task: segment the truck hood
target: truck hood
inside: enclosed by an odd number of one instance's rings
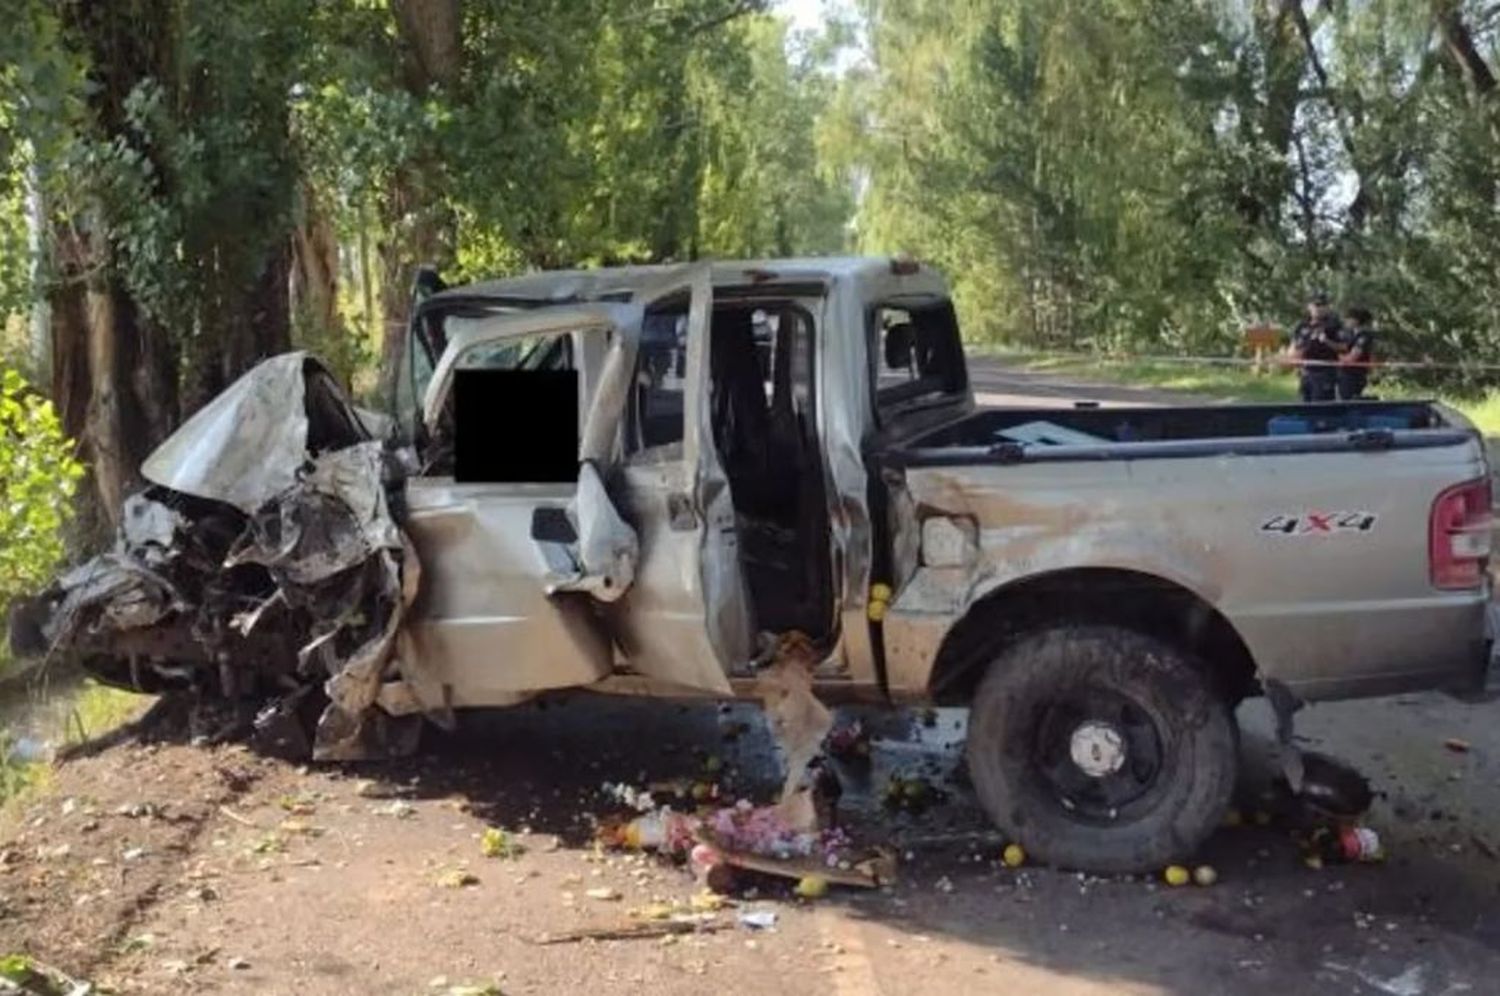
[[[374,438],[355,407],[348,402],[325,364],[305,352],[293,352],[269,358],[245,374],[192,416],[145,460],[140,471],[148,481],[180,493],[227,503],[250,515],[294,485],[309,456]],[[309,418],[315,412],[317,426]]]

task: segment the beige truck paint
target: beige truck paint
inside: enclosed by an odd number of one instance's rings
[[[521,335],[542,314],[612,295],[639,303],[694,281],[688,381],[693,386],[685,443],[619,462],[618,512],[640,535],[636,580],[605,616],[609,633],[569,632],[539,588],[534,567],[497,577],[497,564],[526,561],[525,519],[538,500],[567,501],[564,493],[496,501],[470,528],[467,551],[422,523],[429,501],[451,501],[452,483],[417,479],[409,485],[417,545],[444,613],[469,611],[458,592],[483,591],[537,653],[507,653],[503,672],[473,662],[483,648],[458,639],[440,651],[414,636],[410,652],[435,658],[457,701],[478,704],[541,688],[580,684],[632,694],[735,693],[749,658],[743,587],[738,580],[727,490],[711,450],[705,398],[708,300],[715,290],[794,285],[815,323],[817,426],[824,459],[839,628],[837,647],[818,673],[823,694],[926,696],[938,650],[956,623],[1010,586],[1059,571],[1104,567],[1159,578],[1192,592],[1223,615],[1248,649],[1261,677],[1278,679],[1309,698],[1358,693],[1387,681],[1456,671],[1475,660],[1488,592],[1438,592],[1427,582],[1427,515],[1438,491],[1487,472],[1479,444],[1371,452],[1233,456],[909,469],[891,495],[897,594],[880,632],[866,621],[873,543],[864,448],[880,427],[874,414],[866,314],[873,304],[947,298],[946,286],[934,270],[893,267],[887,259],[816,259],[715,263],[694,269],[646,267],[531,275],[481,286],[486,293],[541,302],[540,311],[494,319],[488,334]],[[1259,530],[1268,517],[1334,509],[1368,511],[1378,522],[1370,532],[1286,538]],[[973,549],[952,566],[923,565],[922,521],[953,516]],[[698,523],[717,500],[719,542],[672,526],[690,492]],[[606,354],[598,348],[580,352],[585,385],[599,383]],[[435,419],[445,387],[444,359],[427,395],[426,416]],[[465,628],[456,619],[411,623],[415,632]],[[597,642],[613,640],[624,654],[606,667]],[[885,654],[884,687],[877,666],[877,631]],[[703,629],[732,637],[702,642]],[[972,409],[972,397],[949,416]]]
[[[1446,592],[1433,589],[1428,578],[1428,515],[1434,496],[1449,485],[1485,476],[1486,468],[1478,440],[1466,446],[1391,451],[1174,459],[912,469],[905,474],[911,500],[924,516],[954,516],[977,524],[977,547],[969,567],[925,567],[913,562],[885,624],[892,683],[903,688],[925,687],[934,656],[952,621],[1004,587],[1053,572],[1089,568],[1116,568],[1170,581],[1192,592],[1223,615],[1248,647],[1262,677],[1279,680],[1307,698],[1328,697],[1432,674],[1461,672],[1474,661],[1485,624],[1486,590]],[[1374,515],[1373,529],[1290,535],[1261,529],[1274,516],[1336,511]]]
[[[418,672],[409,696],[425,708],[505,704],[528,692],[592,684],[613,671],[617,642],[634,672],[675,687],[728,695],[728,672],[751,656],[748,613],[739,575],[729,495],[706,422],[709,269],[698,265],[668,271],[639,290],[632,305],[574,304],[499,316],[471,326],[451,342],[435,369],[422,406],[428,427],[437,427],[462,360],[469,351],[531,336],[564,334],[573,337],[575,363],[580,371],[581,460],[606,469],[624,464],[623,516],[609,507],[610,518],[630,521],[641,555],[624,590],[595,598],[609,604],[610,627],[602,630],[586,603],[588,585],[558,594],[545,545],[530,537],[533,518],[539,508],[571,508],[575,520],[589,508],[573,486],[469,484],[442,477],[414,477],[407,482],[408,529],[424,565],[424,589],[397,651],[403,673]],[[689,294],[686,438],[669,452],[643,451],[623,460],[622,417],[644,311],[653,301],[678,294]],[[680,502],[688,511],[686,522],[672,507]]]

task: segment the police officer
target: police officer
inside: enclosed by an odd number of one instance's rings
[[[1337,371],[1337,396],[1340,401],[1357,400],[1361,398],[1368,382],[1370,367],[1375,358],[1375,333],[1373,327],[1373,317],[1370,311],[1362,307],[1351,307],[1348,312],[1348,321],[1344,330],[1340,365]]]
[[[1329,308],[1329,298],[1326,292],[1319,291],[1312,295],[1307,305],[1307,315],[1293,329],[1290,353],[1294,360],[1302,361],[1300,377],[1300,392],[1302,402],[1333,401],[1337,395],[1336,365],[1339,360],[1343,341],[1340,318]]]

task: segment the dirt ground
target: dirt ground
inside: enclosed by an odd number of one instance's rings
[[[1098,880],[1036,868],[1008,869],[953,773],[963,714],[944,710],[931,729],[907,715],[865,715],[879,733],[870,769],[846,768],[843,812],[859,836],[896,843],[903,854],[900,883],[888,891],[836,890],[820,902],[797,902],[775,883],[717,915],[720,931],[679,938],[538,945],[543,934],[623,922],[633,908],[691,898],[698,890],[688,872],[647,856],[596,852],[592,819],[619,810],[598,791],[603,781],[701,778],[709,756],[722,761],[725,793],[764,797],[775,790],[770,743],[753,710],[587,698],[478,716],[460,737],[434,740],[418,760],[385,766],[300,767],[229,748],[134,744],[62,766],[44,792],[8,812],[0,832],[0,951],[21,951],[123,993],[458,993],[486,985],[511,993],[890,993],[940,986],[943,992],[1170,993],[1314,992],[1419,996],[1491,991],[1500,966],[1500,769],[1495,707],[1424,696],[1312,708],[1301,725],[1316,745],[1361,764],[1384,794],[1371,818],[1392,851],[1387,864],[1306,869],[1283,831],[1255,826],[1224,829],[1205,850],[1220,883],[1174,889],[1143,879]],[[923,772],[950,797],[921,815],[884,813],[875,801],[886,778]],[[514,831],[526,850],[514,858],[484,858],[479,838],[487,825]],[[774,912],[770,930],[740,925],[742,911]],[[1452,736],[1469,742],[1463,754],[1444,745]]]

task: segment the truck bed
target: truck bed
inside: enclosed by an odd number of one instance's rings
[[[1219,612],[1243,641],[1263,677],[1279,679],[1307,698],[1339,697],[1435,686],[1483,666],[1487,589],[1442,590],[1430,578],[1429,547],[1433,504],[1447,489],[1485,479],[1487,471],[1480,436],[1460,415],[1430,401],[1141,409],[983,409],[878,454],[909,523],[945,516],[970,529],[975,549],[963,567],[928,566],[914,524],[897,550],[898,597],[885,621],[892,671],[899,679],[917,663],[948,617],[1007,587],[1066,572],[1105,571],[1183,588]]]
[[[1329,452],[1366,449],[1419,448],[1460,444],[1472,439],[1474,431],[1459,418],[1431,401],[1329,403],[1325,404],[1223,405],[1191,407],[1133,408],[1080,407],[1069,410],[987,408],[902,444],[886,455],[888,464],[899,466],[952,466],[968,464],[1188,457]]]

